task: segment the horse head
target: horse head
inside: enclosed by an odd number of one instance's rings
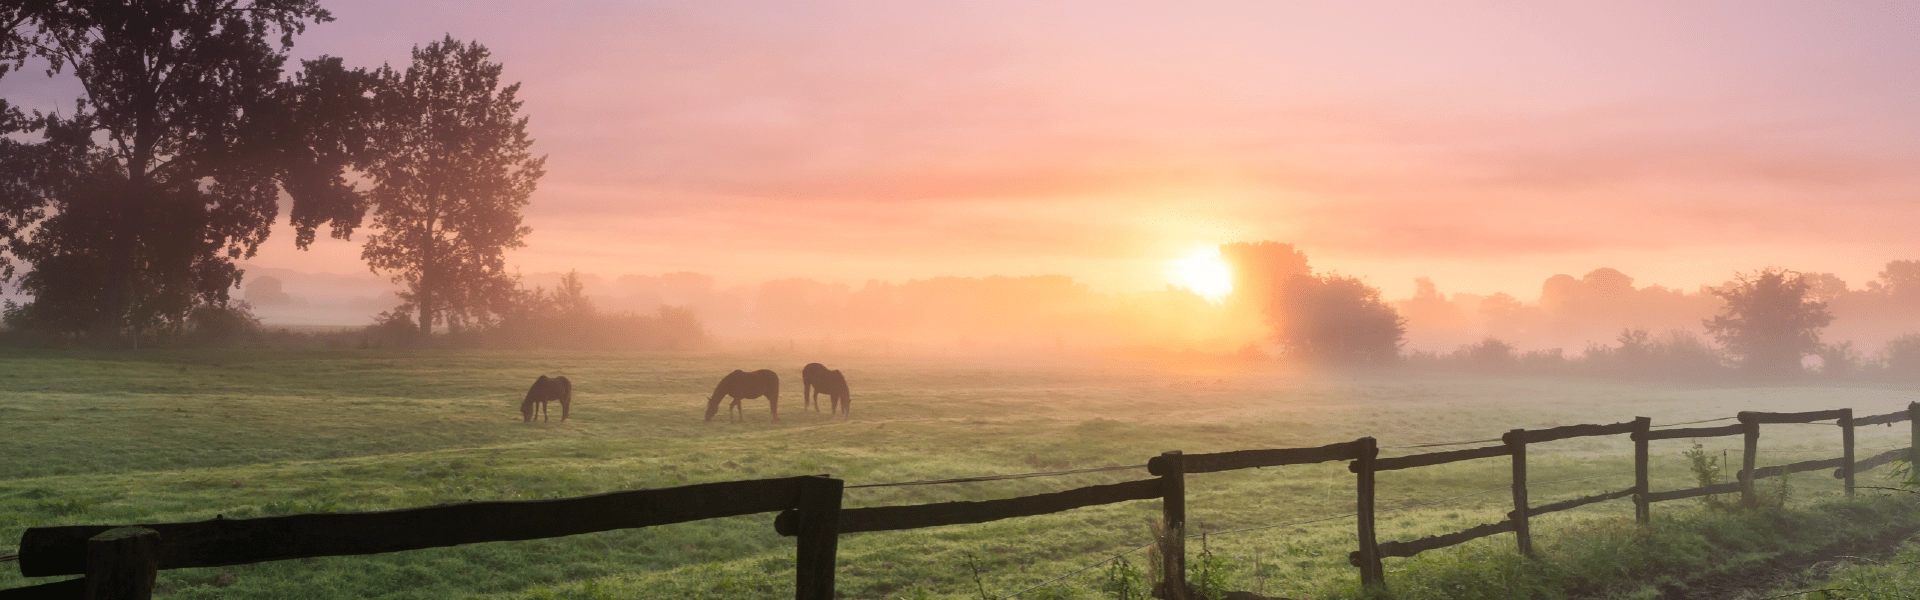
[[[530,421],[533,419],[534,405],[547,385],[550,379],[542,374],[534,383],[527,392],[520,409],[523,415],[523,422]]]
[[[739,376],[745,373],[739,370],[734,370],[719,383],[710,397],[705,415],[705,421],[710,422],[717,413],[722,399],[730,390],[729,383],[737,381]]]

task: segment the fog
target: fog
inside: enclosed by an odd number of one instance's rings
[[[1247,289],[1260,286],[1259,275],[1235,274],[1241,289],[1215,302],[1181,287],[1135,292],[1103,292],[1065,275],[950,277],[850,284],[799,277],[729,284],[708,273],[679,272],[656,274],[579,274],[586,295],[600,312],[650,314],[662,306],[690,308],[718,343],[801,344],[816,348],[899,349],[908,347],[1062,349],[1148,348],[1228,354],[1274,351],[1270,324]],[[1639,329],[1652,339],[1692,340],[1711,346],[1701,323],[1723,307],[1711,290],[1730,282],[1704,282],[1690,290],[1638,284],[1633,275],[1602,266],[1577,274],[1544,275],[1538,288],[1488,294],[1450,293],[1443,282],[1417,278],[1412,296],[1389,300],[1406,322],[1405,352],[1445,355],[1492,337],[1511,345],[1516,352],[1557,350],[1571,357],[1596,347],[1618,346],[1623,333]],[[266,326],[361,327],[399,303],[393,284],[370,274],[309,273],[285,269],[252,268],[240,294]],[[1892,338],[1920,331],[1920,261],[1891,261],[1872,281],[1848,282],[1830,274],[1807,274],[1816,285],[1811,298],[1826,303],[1834,319],[1821,338],[1870,359]],[[521,275],[522,286],[553,290],[564,273],[538,272]]]

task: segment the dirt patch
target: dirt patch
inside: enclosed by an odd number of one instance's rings
[[[1658,598],[1662,600],[1731,600],[1760,598],[1770,591],[1799,583],[1816,581],[1828,575],[1819,566],[1841,560],[1880,559],[1894,554],[1901,544],[1920,532],[1920,527],[1904,527],[1874,537],[1837,543],[1811,551],[1778,557],[1720,573],[1681,585],[1661,586]]]

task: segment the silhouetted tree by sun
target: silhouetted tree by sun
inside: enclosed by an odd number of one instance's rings
[[[1394,309],[1382,301],[1379,290],[1354,277],[1329,274],[1319,276],[1296,274],[1291,277],[1268,310],[1269,320],[1275,331],[1275,337],[1292,357],[1311,362],[1343,364],[1387,363],[1396,360],[1405,331],[1404,321]]]
[[[1251,303],[1256,306],[1266,306],[1276,300],[1292,277],[1311,274],[1307,256],[1291,244],[1269,241],[1225,243],[1219,247],[1221,261],[1228,266],[1233,280],[1230,301]]]
[[[1726,303],[1718,315],[1703,322],[1706,329],[1727,351],[1738,359],[1743,369],[1756,374],[1783,375],[1800,372],[1802,358],[1821,350],[1820,331],[1834,320],[1825,303],[1809,299],[1812,283],[1799,273],[1780,269],[1767,269],[1757,273],[1740,275],[1736,281],[1713,292]]]
[[[241,273],[232,262],[255,254],[277,213],[282,186],[297,178],[307,185],[284,185],[298,212],[351,196],[339,174],[346,161],[289,161],[312,153],[300,146],[302,129],[343,130],[333,124],[289,120],[301,82],[282,79],[291,39],[309,24],[332,20],[313,0],[219,0],[130,3],[106,0],[10,3],[0,10],[0,63],[16,69],[28,55],[47,60],[50,74],[71,72],[82,93],[68,113],[24,115],[12,107],[0,107],[0,171],[0,231],[12,256],[31,265],[18,286],[35,300],[7,311],[10,325],[72,334],[84,332],[101,345],[182,326],[194,311],[207,307],[223,308]]]
[[[417,312],[420,331],[428,334],[437,322],[455,329],[490,324],[515,295],[515,282],[505,273],[504,250],[521,246],[530,229],[522,225],[521,213],[544,170],[545,157],[531,157],[526,117],[519,116],[518,83],[500,87],[501,64],[488,61],[490,53],[483,45],[448,38],[413,49],[412,64],[403,71],[385,67],[379,72],[380,88],[374,99],[376,117],[366,175],[375,183],[369,193],[376,233],[368,237],[362,253],[372,270],[392,272],[394,281],[406,285],[398,313]]]

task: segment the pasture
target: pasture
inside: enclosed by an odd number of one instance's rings
[[[1306,375],[1259,363],[1163,363],[1123,358],[928,359],[891,356],[812,356],[784,353],[679,354],[333,351],[0,352],[0,553],[10,552],[25,528],[40,525],[190,520],[304,512],[386,509],[470,500],[543,498],[736,479],[826,473],[859,484],[1133,464],[1166,450],[1196,452],[1319,445],[1372,434],[1390,456],[1418,452],[1394,446],[1498,437],[1505,430],[1652,417],[1657,424],[1731,416],[1737,410],[1788,411],[1851,407],[1862,415],[1894,411],[1919,396],[1913,389],[1865,386],[1738,387],[1429,375]],[[775,534],[768,514],[631,531],[380,555],[161,572],[159,588],[171,597],[384,598],[786,597],[791,593],[793,541]],[[838,588],[852,598],[1004,596],[1147,543],[1158,504],[1138,502],[986,524],[842,536]],[[1352,540],[1352,478],[1342,463],[1194,476],[1188,480],[1190,534],[1262,527],[1189,541],[1189,553],[1210,552],[1233,588],[1296,596],[1354,595],[1356,571],[1345,562]],[[1379,506],[1410,508],[1382,514],[1380,540],[1408,539],[1499,520],[1509,507],[1504,459],[1381,474]],[[1631,444],[1623,437],[1542,444],[1530,456],[1535,505],[1631,486]],[[982,483],[849,489],[848,507],[1005,497],[1145,477],[1144,469]],[[733,369],[776,369],[782,378],[781,422],[771,422],[765,400],[745,400],[747,423],[702,422],[707,397],[720,377]],[[1533,533],[1546,558],[1592,550],[1577,543],[1632,521],[1632,503],[1615,501],[1541,518]],[[1387,578],[1413,596],[1475,557],[1511,554],[1512,536],[1504,535],[1387,564]],[[1831,425],[1770,426],[1762,436],[1762,465],[1838,456],[1839,434]],[[801,409],[799,366],[815,360],[845,371],[852,388],[852,419],[843,422]],[[519,398],[539,374],[568,376],[575,396],[570,421],[522,423]],[[1694,487],[1683,442],[1654,443],[1653,489]],[[1830,504],[1840,485],[1824,472],[1790,476],[1791,507]],[[1109,571],[1096,567],[1028,597],[1097,597]],[[1907,444],[1905,426],[1861,429],[1860,456]],[[1709,439],[1701,450],[1739,462],[1739,437]],[[1697,502],[1656,504],[1660,519],[1692,518]],[[0,562],[0,588],[33,584]],[[1884,468],[1862,474],[1862,485],[1883,485]],[[1143,550],[1126,558],[1144,571]]]

